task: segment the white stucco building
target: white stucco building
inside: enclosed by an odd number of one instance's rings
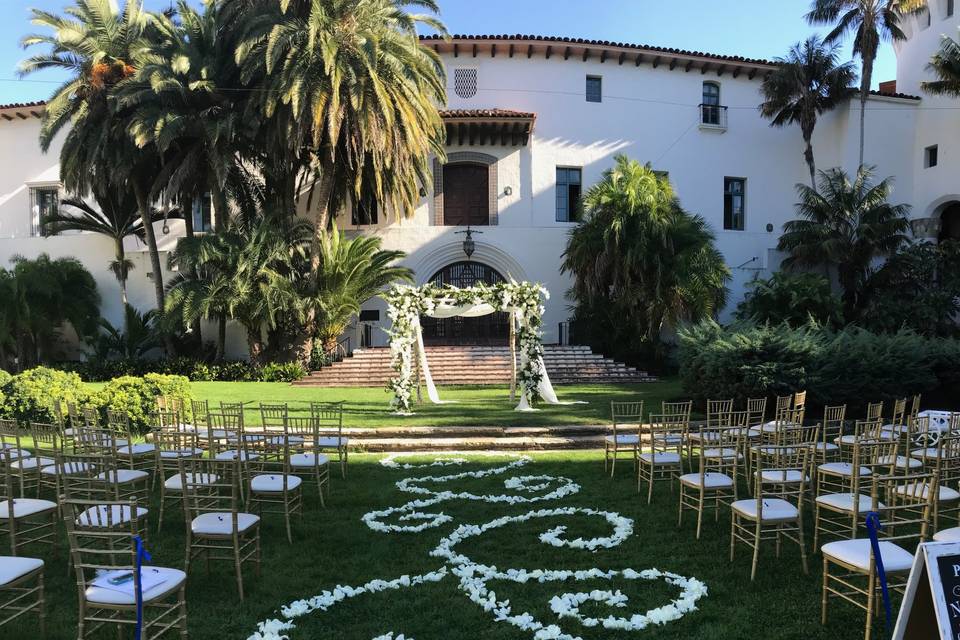
[[[419,284],[434,279],[455,284],[500,277],[540,281],[553,293],[545,318],[545,341],[561,341],[561,324],[568,320],[569,302],[563,297],[571,282],[558,270],[569,230],[576,224],[574,202],[621,153],[668,173],[685,209],[706,217],[733,272],[730,314],[752,278],[769,275],[780,263],[775,248],[783,223],[794,217],[795,185],[809,181],[799,128],[773,129],[758,113],[761,80],[773,67],[769,61],[635,45],[534,36],[455,36],[447,41],[425,36],[422,44],[440,53],[448,72],[447,163],[434,162],[434,183],[411,218],[397,221],[372,208],[365,216],[344,212],[337,221],[342,228],[380,236],[386,248],[403,250]],[[960,236],[960,101],[923,95],[919,84],[929,76],[924,67],[944,34],[957,35],[960,15],[950,15],[954,2],[932,0],[932,15],[904,18],[909,39],[897,45],[897,82],[869,99],[867,117],[866,162],[877,166],[878,177],[895,176],[894,202],[911,203],[918,233],[935,239],[941,233]],[[16,254],[80,257],[97,279],[104,301],[104,316],[118,324],[120,309],[118,286],[106,266],[112,253],[107,239],[95,236],[38,237],[38,214],[58,186],[57,145],[44,157],[36,142],[42,104],[0,107],[0,265]],[[842,167],[855,172],[858,160],[859,102],[855,100],[820,119],[813,145],[818,168]],[[494,318],[448,321],[426,327],[426,338],[441,342],[499,339],[507,325]],[[148,258],[135,240],[129,240],[135,267],[129,286],[132,304],[149,309],[153,300]],[[374,327],[386,320],[382,300],[370,300],[361,319],[373,327],[364,338],[384,345],[386,336]],[[170,234],[157,233],[162,250],[171,248],[182,231],[181,223],[170,223]],[[476,251],[467,262],[462,245],[467,223],[475,232]],[[245,355],[241,331],[233,329],[230,350],[235,357]]]

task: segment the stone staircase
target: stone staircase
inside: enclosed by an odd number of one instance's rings
[[[507,346],[426,346],[428,363],[435,383],[439,385],[508,384],[511,376],[510,355]],[[594,353],[587,346],[570,346],[544,345],[544,362],[552,383],[556,384],[649,382],[656,379],[646,373]],[[356,350],[351,357],[310,374],[294,384],[298,386],[329,387],[366,386],[371,387],[385,386],[393,374],[388,347]]]

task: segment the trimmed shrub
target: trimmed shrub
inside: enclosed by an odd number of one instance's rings
[[[261,370],[261,380],[265,382],[293,382],[301,379],[307,375],[307,373],[303,366],[298,362],[290,362],[286,363],[269,363],[263,366]]]
[[[13,376],[3,369],[0,369],[0,417],[4,417],[4,411],[6,395],[6,388],[12,380]]]
[[[156,360],[90,360],[82,362],[67,362],[58,364],[58,368],[78,373],[84,380],[92,382],[107,382],[118,377],[131,376],[144,376],[151,373],[183,376],[193,381],[281,381],[290,382],[303,378],[308,372],[298,363],[270,363],[261,367],[246,361],[228,361],[211,363],[186,357],[179,358]]]
[[[94,394],[93,401],[104,416],[108,410],[128,413],[131,429],[136,433],[142,434],[149,430],[150,421],[149,416],[155,407],[155,390],[147,381],[142,378],[131,376],[123,376],[110,381],[101,389]]]
[[[55,399],[85,405],[90,403],[91,393],[77,374],[43,367],[37,367],[14,376],[3,388],[3,393],[6,397],[0,409],[4,416],[23,422],[35,421],[42,422],[54,422],[53,403]]]

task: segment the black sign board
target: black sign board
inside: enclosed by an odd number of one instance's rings
[[[921,544],[916,553],[892,640],[960,640],[960,543],[948,542],[931,542]]]
[[[960,640],[960,554],[937,557],[939,580],[942,590],[947,610],[949,624],[950,638]]]

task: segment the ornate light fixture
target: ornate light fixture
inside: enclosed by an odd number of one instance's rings
[[[458,234],[466,234],[462,244],[463,250],[469,262],[476,249],[476,244],[473,238],[473,233],[481,234],[484,232],[471,230],[470,224],[465,231],[455,232]]]

